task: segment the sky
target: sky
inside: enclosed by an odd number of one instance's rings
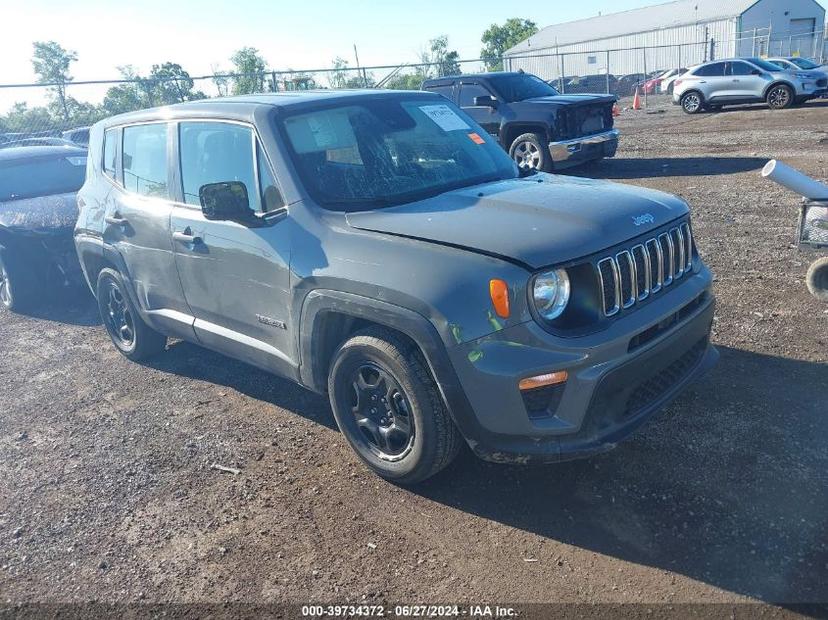
[[[70,72],[76,80],[118,79],[118,66],[132,65],[145,75],[152,65],[168,61],[180,63],[191,75],[209,75],[214,67],[230,69],[229,57],[236,49],[248,45],[259,49],[272,69],[309,69],[330,67],[333,59],[340,55],[354,65],[354,47],[356,43],[361,65],[384,65],[414,62],[432,37],[448,35],[450,49],[456,49],[462,58],[478,58],[481,46],[480,36],[489,25],[514,17],[531,19],[541,26],[654,4],[659,0],[581,0],[577,2],[548,1],[536,3],[515,3],[508,0],[398,0],[366,2],[339,0],[141,0],[137,2],[90,0],[2,0],[3,35],[0,40],[0,84],[35,82],[31,61],[33,40],[54,40],[79,55]],[[44,89],[0,89],[0,112],[6,111],[15,100],[42,103],[38,95]],[[100,100],[101,88],[78,86],[69,93],[81,100]]]

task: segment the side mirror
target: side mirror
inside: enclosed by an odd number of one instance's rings
[[[254,211],[250,208],[247,190],[244,183],[236,181],[205,184],[199,188],[199,195],[202,211],[206,219],[213,220],[244,222],[251,221],[254,217]]]
[[[497,108],[497,100],[493,96],[487,95],[481,96],[475,96],[473,101],[474,105],[480,107],[486,107]]]
[[[762,75],[762,71],[761,71],[757,69],[753,69],[751,72],[752,75],[758,75],[756,76]]]

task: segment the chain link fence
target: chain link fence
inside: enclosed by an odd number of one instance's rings
[[[133,75],[111,80],[77,80],[64,83],[34,84],[0,84],[0,147],[14,143],[57,141],[64,138],[82,139],[83,133],[71,134],[71,130],[87,126],[107,116],[139,109],[212,97],[261,92],[286,92],[316,89],[369,88],[419,89],[423,79],[459,73],[472,74],[484,71],[493,64],[480,59],[359,67],[339,66],[301,70],[270,70],[254,73],[216,73],[192,76],[179,68],[161,77],[141,77]],[[729,41],[708,40],[654,46],[557,53],[549,50],[504,57],[498,65],[507,70],[523,70],[547,80],[563,93],[609,93],[624,97],[632,96],[638,87],[646,106],[666,105],[671,87],[670,73],[712,59],[735,55],[731,52],[737,48],[757,56],[804,56],[823,62],[828,58],[828,52],[823,31],[779,38],[758,30],[745,37]]]

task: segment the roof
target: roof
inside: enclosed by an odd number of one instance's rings
[[[520,75],[524,73],[521,71],[512,72],[504,71],[497,72],[468,73],[445,76],[434,78],[430,78],[423,81],[423,85],[440,85],[446,83],[452,83],[458,79],[471,77],[478,78],[489,78],[506,75]]]
[[[63,156],[78,155],[85,156],[87,153],[87,149],[81,147],[67,146],[33,146],[9,147],[0,149],[0,162],[30,159],[53,156]]]
[[[331,89],[321,90],[296,91],[242,95],[204,99],[121,114],[100,121],[105,127],[127,123],[161,119],[171,119],[187,116],[202,117],[221,116],[226,118],[251,119],[255,110],[264,106],[281,108],[285,108],[322,101],[345,100],[369,97],[397,97],[402,94],[433,97],[438,96],[428,92],[376,89]]]
[[[547,26],[537,33],[506,51],[505,54],[510,55],[563,45],[596,40],[629,34],[669,28],[683,25],[716,21],[740,16],[759,0],[674,0],[676,1]]]

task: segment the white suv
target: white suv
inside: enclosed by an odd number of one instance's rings
[[[694,114],[706,109],[719,109],[724,105],[765,102],[772,109],[782,109],[811,98],[818,97],[828,92],[828,77],[820,72],[810,71],[790,72],[759,58],[735,58],[708,62],[692,68],[673,82],[673,103],[681,105],[686,114]]]

